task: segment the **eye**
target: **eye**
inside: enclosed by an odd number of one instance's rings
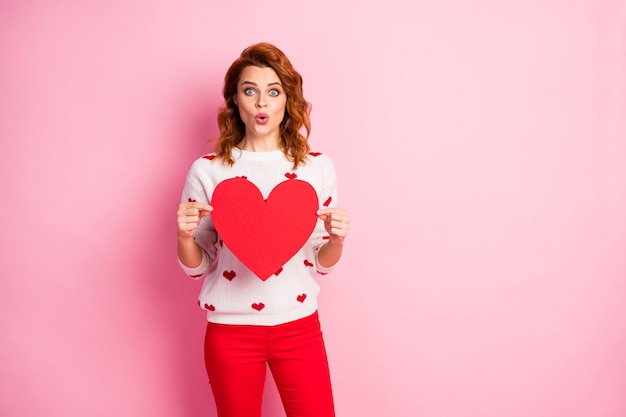
[[[273,97],[275,97],[279,95],[280,93],[280,91],[276,89],[273,89],[269,91],[269,95]]]
[[[250,96],[255,94],[255,90],[252,88],[247,88],[244,90],[244,94]]]

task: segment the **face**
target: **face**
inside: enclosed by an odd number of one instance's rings
[[[255,140],[259,139],[280,141],[280,125],[285,115],[286,96],[278,76],[272,68],[266,67],[247,66],[242,72],[238,83],[237,90],[234,100],[238,107],[240,116],[246,128],[245,140]]]

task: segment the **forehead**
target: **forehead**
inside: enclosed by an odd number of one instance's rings
[[[239,81],[239,85],[245,82],[251,82],[261,86],[270,84],[275,83],[280,83],[280,79],[276,73],[272,68],[268,67],[247,66],[242,70]]]

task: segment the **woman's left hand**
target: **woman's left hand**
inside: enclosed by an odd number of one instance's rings
[[[336,208],[325,208],[317,211],[318,218],[323,220],[326,231],[329,233],[331,242],[334,244],[343,244],[343,240],[347,236],[350,219],[347,211]]]

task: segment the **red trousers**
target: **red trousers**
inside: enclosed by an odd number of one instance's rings
[[[273,326],[231,325],[208,323],[205,338],[205,362],[219,417],[261,417],[263,387],[268,365],[276,383],[287,417],[334,417],[334,406],[327,357],[317,312],[312,315],[289,323]]]

